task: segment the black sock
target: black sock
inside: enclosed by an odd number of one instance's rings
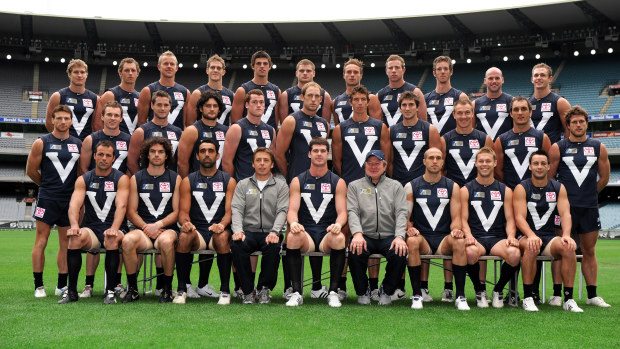
[[[221,292],[230,293],[229,283],[232,263],[232,253],[219,254],[218,252],[217,257],[217,262],[221,283],[220,290]]]
[[[467,268],[464,264],[463,266],[455,265],[453,262],[453,268],[454,278],[456,285],[456,297],[465,296],[465,290],[464,292],[466,273]],[[449,283],[450,289],[452,288],[452,283]],[[448,286],[448,283],[446,283],[446,286]]]
[[[95,275],[86,275],[85,284],[86,285],[90,285],[92,287],[94,284]]]
[[[254,272],[251,272],[251,278],[253,285],[256,281],[255,282],[256,278],[256,271],[252,271]]]
[[[370,290],[373,290],[378,289],[378,278],[369,278],[368,281],[369,279]]]
[[[589,299],[597,297],[597,286],[595,285],[589,285],[591,286],[586,286],[588,298]]]
[[[133,273],[135,274],[127,274],[127,278],[128,288],[132,288],[136,290],[138,289],[137,284],[137,273]]]
[[[444,289],[454,290],[453,289],[453,283],[451,282],[444,282]]]
[[[163,287],[163,280],[162,278],[164,270],[163,267],[156,267],[156,272],[158,276],[156,278],[156,284],[155,288],[158,289],[162,289]]]
[[[233,271],[234,291],[240,289],[241,285],[241,282],[237,271]]]
[[[421,289],[428,289],[428,280],[424,281],[422,280],[421,279],[420,284]]]
[[[43,281],[42,272],[33,272],[34,281],[35,287],[35,289],[43,286]]]
[[[69,273],[70,275],[69,280],[69,284],[68,288],[70,291],[77,292],[77,288],[78,276],[81,268],[82,262],[81,249],[68,249],[67,254],[67,261]],[[65,275],[65,279],[64,281],[66,286],[66,274]],[[59,275],[59,286],[60,284],[60,274]]]
[[[301,272],[301,254],[300,249],[295,249],[287,248],[287,256],[286,261],[288,264],[289,274],[292,284],[293,292],[297,292],[302,293]]]
[[[512,294],[515,298],[517,294],[518,284],[518,273],[520,269],[521,265],[520,262],[515,268],[515,272],[511,274],[510,281],[512,284],[513,289],[508,290],[512,293]]]
[[[117,272],[116,271],[115,286],[121,284],[122,274],[123,273]]]
[[[479,262],[475,262],[477,263],[467,265],[467,272],[471,281],[472,281],[474,288],[475,292],[477,293],[482,291],[481,285],[479,277],[480,267]]]
[[[198,287],[201,288],[207,285],[209,280],[210,273],[213,263],[213,256],[209,255],[200,255],[199,260],[200,260],[199,265],[199,278]]]
[[[345,276],[341,276],[340,279],[338,288],[343,291],[346,291],[347,289],[347,277]]]
[[[66,286],[67,286],[67,282],[68,274],[66,273],[58,273],[57,286],[58,288],[62,288]],[[80,255],[81,254],[81,250],[78,250],[76,251],[80,251]]]
[[[503,293],[503,290],[506,285],[510,280],[510,279],[514,277],[515,273],[518,269],[518,265],[514,267],[504,262],[501,267],[500,272],[500,276],[498,281],[493,290],[493,291],[501,293]]]
[[[163,283],[164,281],[163,289],[166,290],[171,291],[172,289],[172,283],[173,275],[164,275]],[[190,255],[191,257],[191,254]]]
[[[116,276],[119,264],[120,264],[120,255],[118,249],[111,250],[107,249],[106,251],[105,260],[106,284],[106,290],[114,290],[116,283]]]
[[[177,276],[178,285],[177,290],[180,292],[187,292],[187,286],[186,286],[190,271],[190,266],[194,256],[189,253],[184,253],[176,252],[175,255],[176,260]]]
[[[565,302],[571,299],[573,299],[573,287],[564,287],[564,300]]]
[[[533,292],[532,291],[533,287],[532,284],[523,284],[524,295],[524,299],[533,296]]]
[[[317,256],[310,256],[309,258],[311,269],[313,282],[312,286],[312,290],[319,290],[322,288],[322,284],[321,277],[322,271],[323,257]]]
[[[345,249],[336,250],[332,249],[330,253],[330,281],[329,292],[333,291],[336,292],[338,288],[340,279],[340,274],[344,267],[345,259]]]
[[[537,261],[536,265],[537,265],[536,273],[533,282],[533,294],[539,295],[540,293],[539,288],[540,284],[541,274],[543,266],[543,262],[541,261]]]
[[[410,276],[410,280],[412,287],[412,292],[413,296],[421,296],[421,283],[420,279],[421,269],[421,265],[417,265],[419,266],[408,266],[409,276]]]
[[[561,297],[562,295],[562,284],[555,284],[554,282],[553,287],[553,296],[557,296]]]

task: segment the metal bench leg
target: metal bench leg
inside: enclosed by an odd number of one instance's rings
[[[544,304],[546,301],[546,270],[545,261],[542,261],[541,280],[542,278],[542,298],[541,300]]]
[[[301,281],[302,279],[301,287],[301,291],[302,291],[301,295],[303,296],[303,281],[305,276],[304,271],[305,263],[306,259],[304,255],[302,255],[301,258]]]
[[[579,298],[581,301],[583,294],[583,276],[582,272],[581,267],[578,267],[579,271]]]

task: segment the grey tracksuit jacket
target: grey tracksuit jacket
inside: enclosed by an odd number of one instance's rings
[[[232,215],[232,232],[246,232],[273,233],[279,236],[286,222],[286,218],[289,202],[289,189],[285,181],[271,176],[262,191],[258,187],[255,174],[250,177],[244,179],[239,182],[235,189],[231,205]]]

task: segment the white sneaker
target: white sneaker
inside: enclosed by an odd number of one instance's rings
[[[429,291],[427,288],[423,288],[421,289],[422,297],[422,301],[425,302],[432,302],[433,300],[433,299],[430,295]]]
[[[503,294],[499,292],[493,291],[492,294],[493,299],[492,302],[492,306],[495,308],[503,308],[504,304],[503,299]]]
[[[238,298],[242,300],[243,300],[245,295],[244,294],[241,288],[238,289],[233,291],[233,293],[234,297]]]
[[[338,291],[337,291],[339,299],[341,302],[348,298],[348,294],[346,290],[338,289]]]
[[[597,296],[598,297],[595,297],[587,299],[586,304],[589,305],[607,308],[611,307],[611,305],[605,302],[602,298]]]
[[[318,290],[312,290],[311,293],[311,298],[327,298],[328,294],[328,290],[327,290],[326,286],[322,286],[322,288]]]
[[[286,303],[285,305],[288,306],[299,306],[303,304],[303,296],[298,293],[299,292],[294,292]]]
[[[92,287],[91,285],[86,285],[82,293],[79,293],[79,298],[89,298],[93,296],[93,292]]]
[[[174,297],[173,302],[175,304],[184,304],[186,303],[187,293],[185,292],[177,292],[176,296]]]
[[[197,287],[196,291],[199,296],[211,297],[212,298],[217,298],[219,297],[219,293],[218,293],[213,289],[211,285],[208,284],[201,288]],[[192,298],[194,297],[189,297]]]
[[[34,295],[35,297],[36,298],[43,298],[47,297],[44,286],[41,286],[37,288],[36,287]]]
[[[161,294],[163,290],[164,289],[159,288],[161,289],[155,289],[154,294],[155,296],[159,297]]]
[[[574,312],[582,313],[583,311],[581,308],[580,309],[574,299],[569,299],[568,301],[564,302],[563,309],[567,311]]]
[[[221,305],[229,305],[231,300],[231,297],[229,293],[225,292],[221,292],[219,296],[218,303],[216,304]]]
[[[392,301],[396,301],[404,299],[406,296],[406,292],[400,289],[396,289],[394,293],[392,294],[391,299]]]
[[[454,295],[453,290],[448,289],[444,289],[444,290],[442,293],[442,302],[453,302],[454,300]]]
[[[293,292],[293,288],[292,287],[288,287],[284,292],[283,294],[283,298],[287,300],[289,300]]]
[[[459,310],[466,311],[470,310],[469,306],[468,306],[466,298],[462,296],[459,296],[455,301],[455,307]]]
[[[64,288],[60,288],[56,287],[55,291],[55,295],[58,296],[62,296],[68,288],[67,286],[62,287]]]
[[[562,300],[560,296],[550,296],[548,304],[551,306],[562,306]]]
[[[378,302],[380,297],[379,289],[375,289],[370,292],[370,299],[373,301]]]
[[[412,302],[411,307],[413,309],[423,309],[423,297],[421,296],[412,296],[411,298]]]
[[[484,297],[487,302],[487,303],[491,303],[491,301],[485,289],[483,292],[482,290],[482,293]]]
[[[538,309],[535,304],[533,297],[528,297],[523,299],[523,309],[526,311],[533,312],[537,312],[538,310]]]
[[[488,302],[487,300],[488,296],[486,295],[486,291],[481,291],[483,292],[476,293],[476,304],[478,308],[488,308]]]
[[[337,292],[332,291],[327,295],[328,305],[331,307],[341,307],[342,304],[341,303],[339,295]]]
[[[200,296],[194,289],[193,285],[191,284],[186,284],[187,293],[187,297],[190,298],[200,298]]]

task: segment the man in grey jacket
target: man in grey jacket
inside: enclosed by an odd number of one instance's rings
[[[349,222],[352,235],[350,247],[349,263],[352,277],[359,304],[370,305],[370,294],[366,272],[369,256],[375,253],[382,254],[387,259],[386,274],[382,284],[382,290],[379,300],[380,305],[391,305],[391,298],[406,262],[407,248],[405,241],[408,211],[405,191],[400,183],[385,176],[387,164],[384,153],[379,150],[372,150],[367,155],[365,161],[365,176],[350,183],[347,192],[347,206]]]
[[[269,290],[275,286],[277,277],[277,270],[279,265],[280,235],[286,221],[289,199],[289,190],[285,181],[276,178],[270,174],[275,162],[273,153],[269,148],[260,147],[255,150],[253,157],[253,166],[255,170],[255,174],[240,181],[235,189],[231,205],[232,213],[232,243],[231,247],[234,264],[240,276],[244,295],[243,304],[251,304],[255,302],[254,287],[250,257],[251,253],[258,251],[262,252],[261,270],[257,284],[258,294],[256,298],[260,304],[270,303]]]

